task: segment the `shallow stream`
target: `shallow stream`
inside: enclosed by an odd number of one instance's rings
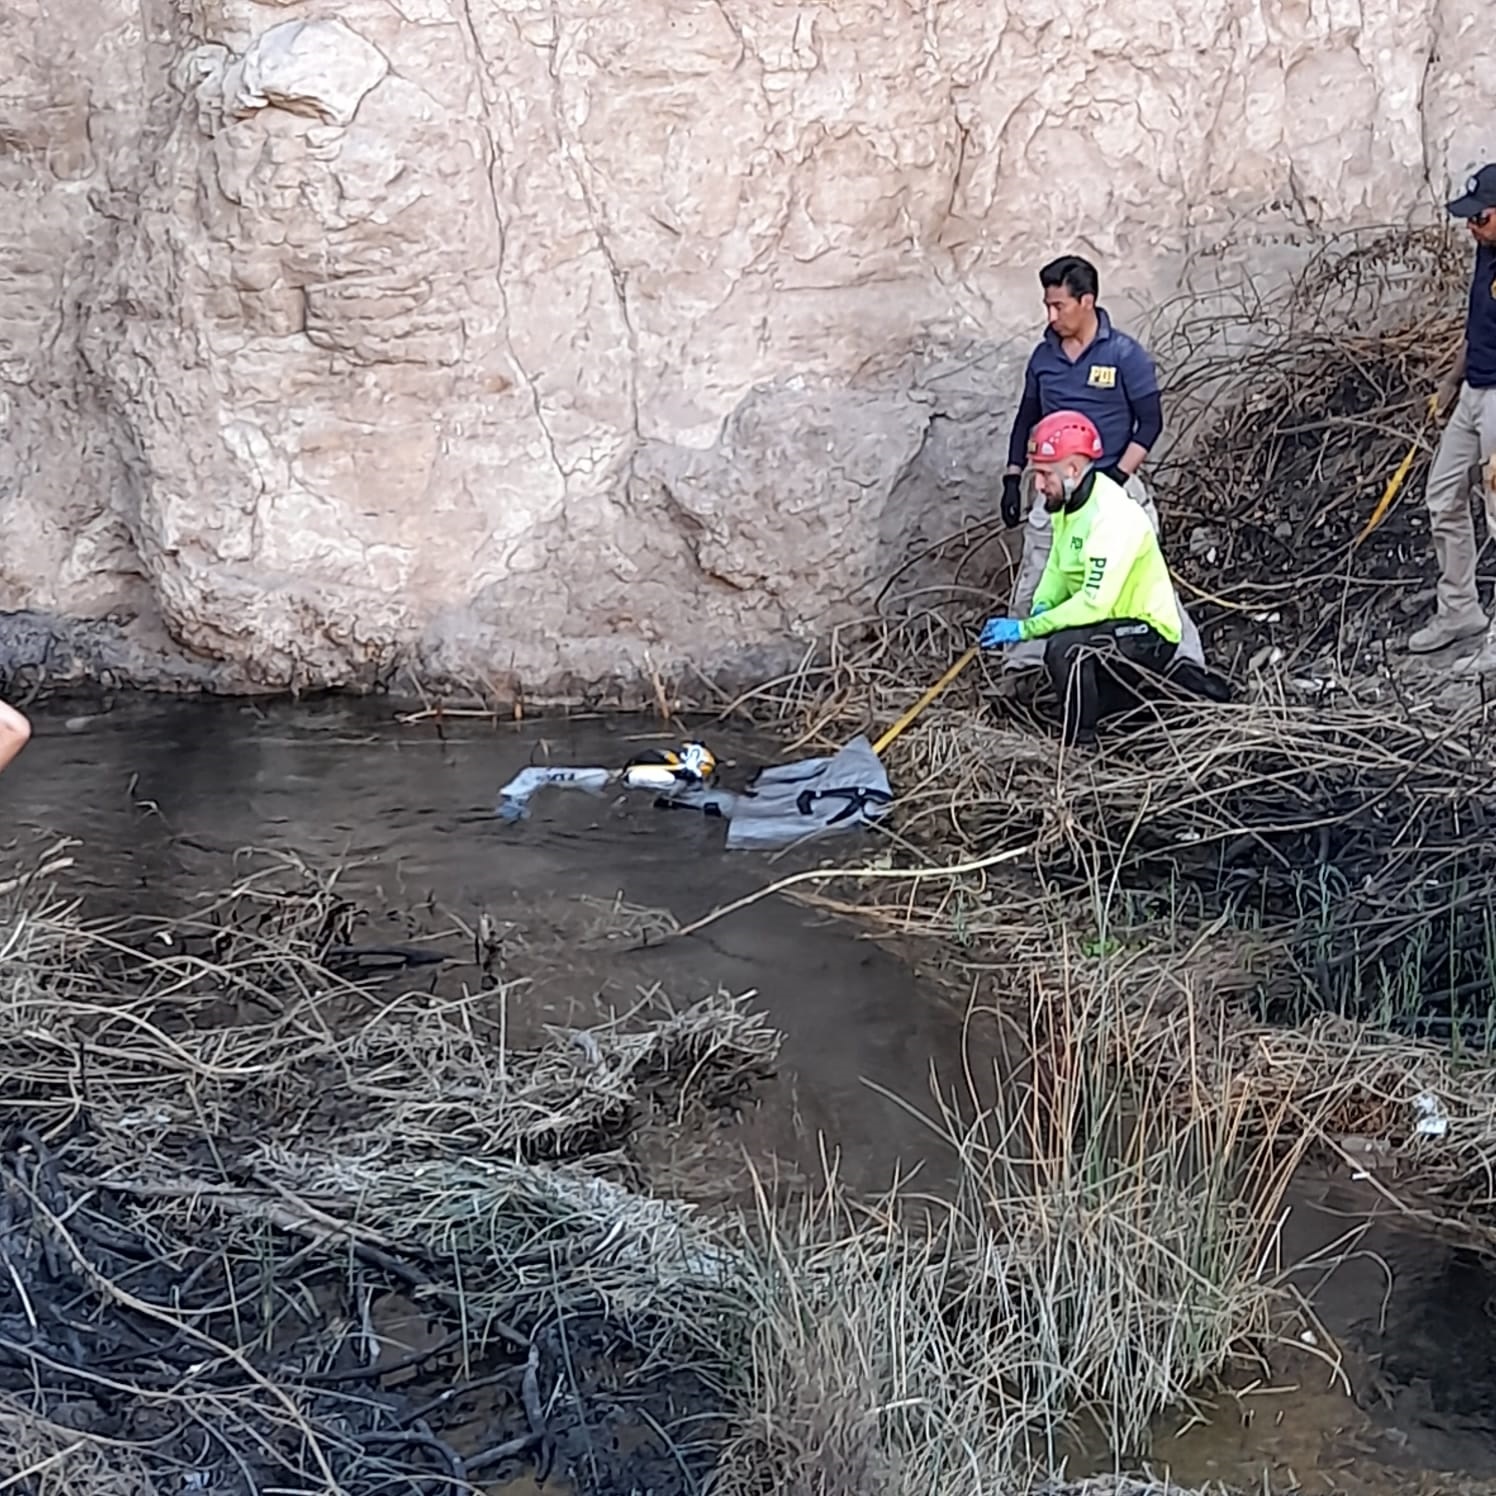
[[[751,905],[690,938],[636,950],[636,935],[663,911],[685,923],[815,859],[805,850],[779,859],[722,851],[722,823],[656,811],[648,799],[546,792],[526,822],[507,826],[492,815],[497,788],[528,761],[615,765],[644,743],[664,741],[658,722],[610,720],[497,726],[480,720],[399,726],[386,702],[291,704],[132,701],[106,710],[62,705],[35,713],[36,738],[0,786],[17,853],[30,859],[61,836],[78,839],[62,887],[83,895],[91,913],[161,912],[234,882],[240,848],[284,849],[321,866],[345,866],[344,887],[375,913],[370,943],[407,938],[409,912],[424,907],[431,924],[477,930],[486,920],[524,980],[511,1001],[516,1027],[594,1022],[656,988],[683,1002],[718,988],[754,992],[786,1038],[780,1082],[717,1149],[677,1161],[682,1193],[708,1199],[736,1189],[720,1172],[770,1162],[802,1180],[819,1174],[825,1140],[853,1187],[875,1190],[918,1168],[938,1178],[949,1163],[939,1139],[910,1109],[928,1107],[932,1072],[947,1089],[963,1084],[963,993],[842,925],[775,897]],[[1284,1235],[1285,1264],[1320,1256],[1297,1274],[1329,1341],[1343,1351],[1343,1377],[1312,1354],[1293,1355],[1161,1431],[1149,1462],[1182,1482],[1376,1496],[1399,1491],[1496,1492],[1496,1273],[1481,1259],[1400,1227],[1349,1169],[1298,1181]],[[761,762],[773,746],[714,733],[713,744],[725,758]],[[989,1074],[997,1039],[979,1028],[966,1039]]]

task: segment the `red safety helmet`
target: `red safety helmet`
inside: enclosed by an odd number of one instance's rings
[[[1027,450],[1028,460],[1031,464],[1049,464],[1061,462],[1068,458],[1078,456],[1094,462],[1103,456],[1103,446],[1098,430],[1092,421],[1080,412],[1067,410],[1054,412],[1040,420],[1030,433]]]

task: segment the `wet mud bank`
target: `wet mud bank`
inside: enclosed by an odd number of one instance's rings
[[[1483,1257],[1397,1215],[1374,1187],[1407,1193],[1392,1161],[1305,1162],[1280,1185],[1282,1230],[1265,1245],[1239,1226],[1228,1186],[1206,1167],[1129,1172],[1092,1107],[1106,1077],[1122,1075],[1150,1145],[1204,1158],[1241,1115],[1228,1100],[1180,1129],[1144,1069],[1084,1064],[1080,1016],[1025,995],[1021,967],[988,986],[902,936],[885,945],[826,910],[767,898],[678,941],[658,937],[836,849],[772,860],[723,854],[720,826],[630,800],[556,796],[516,827],[492,817],[496,788],[533,757],[614,764],[661,730],[648,720],[399,729],[380,703],[127,703],[104,713],[39,714],[37,741],[6,779],[17,867],[61,849],[73,866],[10,896],[2,1038],[8,1083],[3,1238],[10,1286],[0,1291],[0,1423],[19,1463],[63,1473],[68,1492],[206,1488],[549,1492],[969,1491],[949,1430],[976,1427],[1019,1491],[1055,1456],[1078,1472],[1150,1464],[1188,1485],[1365,1492],[1474,1489],[1496,1474],[1479,1314],[1496,1286]],[[1149,1302],[1201,1333],[1190,1355],[1157,1360],[1153,1335],[1084,1310],[1097,1286],[1117,1304]],[[1026,1367],[1084,1366],[1087,1395],[1126,1435],[1098,1458],[1072,1408]],[[1058,1261],[1031,1253],[1079,1212],[1130,1251]],[[1262,1249],[1306,1298],[1307,1316],[1273,1318],[1244,1266]],[[1049,1079],[1045,1116],[1018,1077],[1037,1011],[1050,1054],[1077,1057]],[[1118,1406],[1156,1398],[1176,1383],[1203,1398],[1204,1421],[1166,1414],[1126,1427]],[[879,1192],[908,1174],[908,1238],[890,1234]],[[718,751],[752,762],[775,757],[771,740],[713,734]],[[942,1437],[900,1412],[872,1435],[867,1413],[899,1392]],[[998,1439],[981,1398],[1024,1409],[1028,1424]],[[1209,1265],[1230,1293],[1198,1296],[1196,1264]],[[1266,1348],[1272,1375],[1244,1376],[1242,1354]],[[1221,1221],[1225,1244],[1186,1227]]]

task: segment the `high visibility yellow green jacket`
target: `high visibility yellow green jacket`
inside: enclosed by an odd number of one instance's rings
[[[1150,624],[1164,639],[1177,644],[1182,636],[1181,620],[1171,578],[1146,512],[1116,482],[1098,471],[1092,474],[1089,496],[1074,513],[1052,513],[1053,537],[1049,558],[1033,600],[1047,610],[1020,623],[1022,639],[1029,640],[1114,619],[1133,618]]]

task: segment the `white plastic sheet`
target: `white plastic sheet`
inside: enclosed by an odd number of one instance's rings
[[[614,772],[606,768],[532,765],[523,769],[500,789],[495,811],[505,821],[517,821],[528,815],[530,800],[539,790],[548,786],[579,789],[592,794],[602,794],[614,776]]]

